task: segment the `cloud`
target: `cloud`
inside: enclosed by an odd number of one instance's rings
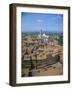
[[[39,19],[38,18],[37,22],[43,22],[43,20]]]

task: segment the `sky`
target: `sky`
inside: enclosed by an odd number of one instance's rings
[[[42,28],[42,31],[55,32],[63,32],[63,15],[61,14],[50,14],[36,13],[28,13],[22,12],[21,15],[21,31],[24,32],[35,32],[33,31],[37,32],[35,31],[39,32]]]

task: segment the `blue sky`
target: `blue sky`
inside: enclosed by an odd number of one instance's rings
[[[29,32],[40,31],[42,28],[43,31],[54,32],[63,32],[63,15],[61,14],[47,14],[33,13],[26,13],[22,12],[21,15],[21,28],[22,32]]]

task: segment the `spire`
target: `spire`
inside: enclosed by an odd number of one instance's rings
[[[40,36],[42,39],[42,28],[40,31]]]

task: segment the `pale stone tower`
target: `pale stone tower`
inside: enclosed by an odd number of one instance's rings
[[[40,31],[40,38],[42,38],[42,28]]]

